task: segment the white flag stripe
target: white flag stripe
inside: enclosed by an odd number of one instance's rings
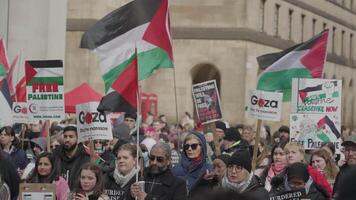
[[[287,54],[278,60],[265,70],[265,72],[274,72],[291,69],[301,68],[305,68],[305,66],[301,63],[300,62],[300,58],[301,58],[306,54],[307,54],[309,50],[306,50],[302,51],[292,51]]]
[[[38,73],[34,76],[37,77],[59,77],[63,76],[64,72],[63,67],[56,67],[54,68],[35,68],[35,69],[37,72]]]

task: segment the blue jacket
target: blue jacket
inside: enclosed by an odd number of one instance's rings
[[[202,161],[197,165],[194,167],[192,167],[192,162],[187,156],[184,151],[181,153],[181,157],[180,162],[172,170],[172,174],[177,177],[182,179],[186,181],[187,188],[189,192],[193,186],[199,178],[199,177],[205,173],[207,169],[211,171],[212,167],[208,162],[207,148],[207,144],[204,135],[200,133],[196,132],[191,132],[191,134],[193,134],[199,138],[201,144],[203,157]]]
[[[9,155],[13,163],[15,164],[17,170],[19,167],[22,170],[26,167],[29,162],[29,160],[27,158],[25,151],[21,149],[17,148],[14,146],[11,147],[13,148],[12,151],[8,154],[9,153],[4,153]]]

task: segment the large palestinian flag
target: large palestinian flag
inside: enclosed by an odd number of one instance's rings
[[[133,111],[137,109],[136,98],[132,98],[137,92],[130,83],[135,79],[142,80],[150,76],[156,69],[173,67],[172,49],[168,8],[168,0],[135,0],[112,12],[99,21],[94,25],[82,36],[81,47],[91,49],[95,51],[99,60],[103,78],[105,83],[106,101],[102,101],[98,108],[104,110],[120,112]],[[119,91],[117,85],[125,85],[130,88],[131,94],[122,94],[122,87]],[[133,76],[134,69],[127,69],[134,66],[136,54],[137,54],[138,78]],[[114,103],[123,105],[113,105]]]
[[[292,78],[321,78],[324,66],[326,56],[328,35],[328,30],[326,30],[307,41],[285,50],[281,52],[263,55],[257,58],[259,65],[263,68],[267,66],[267,68],[260,76],[257,83],[257,89],[259,90],[283,92],[283,101],[290,101],[291,97]]]

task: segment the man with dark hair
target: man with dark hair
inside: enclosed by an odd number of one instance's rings
[[[79,175],[79,171],[81,166],[85,163],[90,161],[90,156],[86,153],[85,148],[82,143],[78,143],[77,127],[71,125],[64,128],[63,133],[64,142],[57,148],[55,150],[54,154],[56,157],[55,165],[60,166],[61,174],[64,178],[65,177],[71,190],[74,188],[74,182]]]
[[[348,136],[342,144],[343,147],[344,145],[345,151],[344,149],[345,159],[346,163],[341,167],[339,172],[335,180],[334,189],[333,188],[334,196],[334,197],[338,197],[339,196],[341,187],[340,188],[342,178],[350,168],[356,166],[356,135],[350,135],[352,136]]]
[[[278,131],[279,133],[279,135],[280,141],[285,142],[289,142],[289,140],[290,130],[288,126],[284,126],[284,125],[280,127]]]
[[[128,126],[129,126],[129,127],[131,131],[135,128],[137,116],[135,113],[125,113],[124,119],[124,123]]]
[[[153,146],[150,152],[149,160],[149,167],[144,170],[144,178],[145,184],[144,191],[141,190],[138,183],[133,184],[131,187],[131,193],[132,199],[144,200],[158,199],[171,200],[183,200],[187,199],[187,192],[186,187],[184,181],[172,175],[170,168],[171,162],[171,150],[169,145],[163,142],[159,142]]]

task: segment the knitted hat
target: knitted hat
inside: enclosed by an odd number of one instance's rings
[[[252,164],[252,162],[250,154],[248,151],[240,150],[242,151],[236,151],[228,160],[228,165],[235,165],[240,166],[247,170],[249,172],[251,172]]]
[[[297,178],[303,180],[305,182],[307,182],[309,179],[309,175],[307,167],[307,165],[303,163],[294,163],[288,167],[286,173],[287,171],[287,176],[288,180],[291,180],[293,178]]]
[[[229,141],[237,141],[241,140],[241,137],[239,132],[234,128],[229,128],[225,131],[225,135],[223,139]]]
[[[225,133],[226,131],[226,124],[224,122],[220,121],[216,121],[215,124],[215,125],[217,129],[222,129]]]
[[[226,154],[222,154],[220,155],[215,159],[223,160],[222,161],[226,164],[227,164],[230,157],[230,155]]]

